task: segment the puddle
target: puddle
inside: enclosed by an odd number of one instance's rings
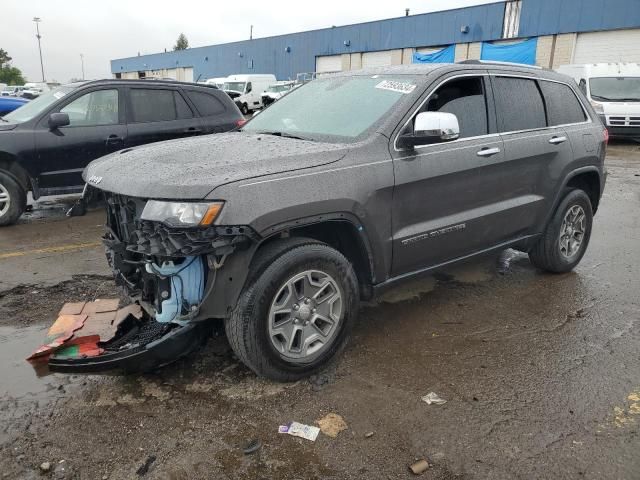
[[[33,367],[25,360],[42,342],[45,337],[48,326],[39,325],[19,328],[7,326],[0,326],[0,398],[20,398],[28,395],[39,396],[57,387],[57,376],[51,375],[39,377]]]

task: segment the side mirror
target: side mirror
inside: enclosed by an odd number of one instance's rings
[[[449,141],[459,138],[460,131],[457,118],[454,114],[442,112],[422,112],[417,115],[414,121],[414,128],[413,132],[404,134],[399,137],[399,143],[402,148],[412,148],[419,145],[424,145]]]
[[[48,122],[49,128],[52,130],[58,129],[57,128],[70,125],[70,119],[68,113],[52,113],[49,117]]]

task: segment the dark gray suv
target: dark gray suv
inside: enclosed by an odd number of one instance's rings
[[[480,63],[393,67],[342,73],[317,79],[287,95],[246,124],[242,131],[128,149],[92,162],[83,177],[106,197],[109,225],[104,239],[116,279],[146,311],[146,319],[136,327],[147,333],[134,352],[108,346],[102,358],[73,361],[52,360],[54,368],[65,371],[94,371],[109,367],[140,368],[152,356],[159,364],[191,349],[199,328],[212,318],[224,321],[229,342],[242,361],[258,374],[283,381],[303,377],[321,368],[344,347],[358,311],[359,299],[367,299],[391,285],[478,254],[510,247],[527,252],[535,266],[551,272],[567,272],[577,265],[585,252],[605,181],[603,166],[607,138],[605,128],[570,78],[542,69]]]

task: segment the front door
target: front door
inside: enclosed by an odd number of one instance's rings
[[[83,182],[81,175],[88,163],[95,159],[122,148],[126,139],[127,129],[120,111],[120,91],[116,88],[105,88],[82,93],[70,99],[68,103],[60,108],[59,112],[69,114],[70,125],[51,130],[48,125],[48,116],[42,119],[36,128],[35,137],[36,155],[43,169],[39,177],[39,186],[44,189],[62,190],[81,186]]]
[[[513,184],[518,177],[518,166],[505,156],[503,141],[496,129],[494,102],[488,75],[484,73],[451,77],[440,82],[404,127],[412,130],[414,116],[421,111],[439,111],[456,114],[460,127],[460,136],[458,140],[406,149],[393,148],[395,181],[393,205],[393,252],[392,275],[395,276],[434,266],[478,252],[524,234],[529,229],[528,211],[536,199]]]

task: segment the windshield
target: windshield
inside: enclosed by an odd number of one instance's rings
[[[64,86],[47,92],[32,100],[16,110],[4,116],[3,118],[17,123],[25,122],[31,120],[41,112],[66,95],[78,87]]]
[[[590,91],[592,99],[598,101],[640,101],[640,77],[600,77],[589,79]]]
[[[372,77],[357,76],[325,78],[312,81],[305,85],[292,91],[255,117],[243,127],[243,131],[252,132],[277,133],[312,139],[320,137],[341,137],[345,139],[355,139],[383,118],[404,97],[414,91],[416,84],[413,78],[409,77],[400,79],[376,75]]]
[[[244,92],[246,82],[225,82],[223,88],[223,90],[235,91],[240,92]]]
[[[288,91],[291,87],[291,85],[272,85],[266,91],[276,93]]]

